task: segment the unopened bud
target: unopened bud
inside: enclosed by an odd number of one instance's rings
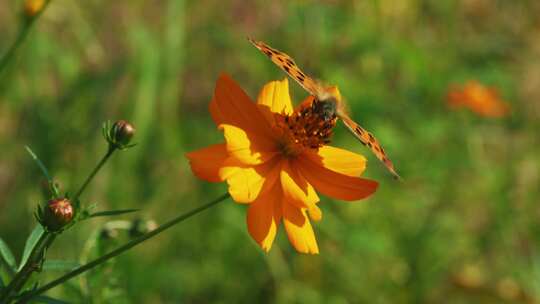
[[[47,0],[26,0],[24,4],[24,9],[25,15],[29,17],[33,17],[40,13],[43,9],[45,7],[46,1]]]
[[[135,133],[135,128],[128,122],[124,120],[117,121],[105,131],[105,136],[107,140],[110,144],[116,148],[121,149],[125,149],[131,147],[129,144]]]
[[[48,201],[44,209],[43,216],[43,224],[51,231],[59,231],[66,225],[72,221],[74,215],[74,211],[70,201],[65,198],[60,198],[54,199]]]

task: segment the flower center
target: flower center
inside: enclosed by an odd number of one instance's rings
[[[337,118],[336,114],[335,101],[320,101],[316,99],[304,103],[297,108],[290,116],[281,116],[281,120],[277,124],[284,133],[279,143],[282,153],[286,156],[294,157],[298,155],[305,149],[317,149],[322,146],[329,143],[331,138],[333,129],[336,124]]]

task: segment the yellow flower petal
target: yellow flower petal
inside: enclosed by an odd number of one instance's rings
[[[284,114],[288,115],[292,114],[293,109],[292,104],[289,93],[289,87],[287,77],[281,81],[273,81],[266,84],[260,92],[257,100],[259,105],[265,106],[270,109],[272,113]]]
[[[285,202],[292,204],[299,208],[307,208],[311,217],[312,215],[314,220],[320,220],[322,216],[320,209],[315,204],[320,200],[314,189],[299,172],[297,172],[296,168],[291,167],[288,160],[283,160],[280,173],[281,189],[282,187]]]
[[[217,144],[185,154],[190,162],[191,168],[194,174],[201,179],[213,182],[219,182],[224,180],[219,176],[219,171],[228,157],[228,153],[225,144]]]
[[[279,187],[273,187],[273,189],[266,194],[262,195],[250,205],[247,214],[247,221],[248,231],[253,239],[259,244],[262,249],[266,252],[270,250],[276,235],[277,230],[281,217],[281,213],[278,207],[280,198]]]
[[[308,157],[314,162],[333,171],[353,177],[357,177],[361,175],[365,169],[366,165],[366,159],[364,156],[339,148],[328,146],[323,146],[318,149],[318,152],[306,151],[305,155]]]
[[[374,181],[357,177],[353,177],[335,172],[321,166],[307,157],[304,158],[300,157],[296,159],[295,165],[310,184],[319,192],[333,198],[349,201],[359,200],[367,197],[375,192],[378,186],[378,183]]]
[[[312,254],[318,254],[319,252],[318,246],[315,237],[314,232],[304,210],[302,210],[291,204],[285,203],[282,204],[283,212],[283,221],[289,240],[298,252]]]
[[[309,216],[312,220],[316,221],[320,221],[322,218],[322,213],[321,209],[316,205],[313,205],[313,206],[307,209]]]
[[[239,203],[251,203],[262,193],[272,188],[276,182],[279,175],[279,171],[280,167],[277,165],[277,161],[271,161],[261,165],[250,167],[224,166],[220,171],[220,177],[226,180],[229,186],[228,190],[233,200]]]
[[[228,153],[242,163],[246,165],[257,165],[266,162],[278,153],[277,146],[275,142],[263,137],[259,137],[252,133],[247,133],[245,130],[232,125],[223,124],[219,126],[224,132],[224,136],[226,140],[226,145]]]

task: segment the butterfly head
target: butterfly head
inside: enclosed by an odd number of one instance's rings
[[[312,107],[314,112],[319,114],[320,117],[325,121],[334,120],[338,114],[339,106],[341,103],[341,94],[336,86],[332,86],[326,88],[320,92],[313,103]]]
[[[324,100],[315,99],[312,104],[312,109],[314,113],[324,121],[330,121],[335,120],[337,112],[337,103],[335,99],[331,97]]]

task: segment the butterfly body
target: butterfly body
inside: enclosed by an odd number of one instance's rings
[[[290,56],[276,49],[272,48],[263,42],[247,38],[253,45],[266,55],[279,67],[315,98],[312,105],[313,110],[322,120],[335,123],[336,117],[340,118],[351,133],[363,144],[368,147],[395,177],[400,178],[396,172],[392,163],[381,146],[376,138],[369,132],[351,119],[346,108],[346,106],[336,86],[326,86],[303,73]]]

